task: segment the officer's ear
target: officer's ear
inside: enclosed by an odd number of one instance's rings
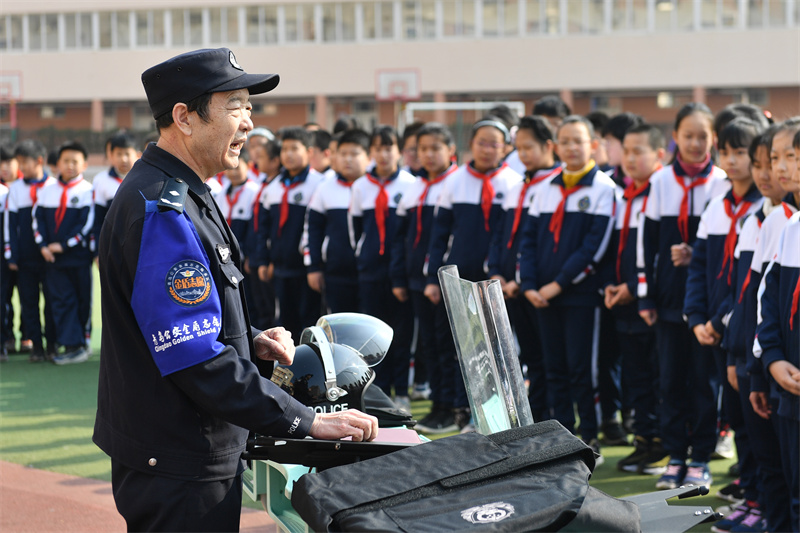
[[[188,106],[184,103],[179,102],[174,105],[172,111],[172,116],[174,124],[177,126],[184,135],[191,135],[192,131],[192,123]]]

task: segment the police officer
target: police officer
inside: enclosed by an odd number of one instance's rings
[[[241,502],[242,453],[249,430],[265,435],[335,439],[351,435],[356,441],[376,438],[377,419],[357,411],[315,414],[268,380],[275,360],[289,365],[295,353],[290,334],[280,327],[262,332],[251,329],[243,296],[239,247],[204,182],[208,178],[235,165],[251,128],[249,95],[271,91],[279,82],[278,74],[247,75],[229,49],[192,51],[145,70],[142,80],[161,138],[149,146],[121,185],[103,226],[99,248],[103,326],[97,415],[93,441],[111,457],[113,491],[117,507],[132,531],[238,531]]]

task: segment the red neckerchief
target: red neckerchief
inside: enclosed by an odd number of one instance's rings
[[[708,181],[708,177],[692,177],[687,175],[692,182],[687,186],[684,181],[684,176],[678,176],[673,165],[673,174],[676,181],[683,190],[683,197],[681,203],[678,219],[678,226],[683,242],[689,242],[688,230],[689,220],[688,203],[689,205],[689,192],[696,187],[704,185]]]
[[[469,164],[466,165],[467,171],[475,178],[482,180],[481,199],[481,208],[484,216],[485,228],[487,232],[490,231],[489,221],[495,192],[490,180],[508,166],[504,161],[499,167],[486,174],[483,173],[474,168]]]
[[[278,237],[281,237],[282,229],[288,219],[289,210],[288,197],[290,190],[302,184],[306,180],[292,182],[288,186],[281,182],[281,184],[284,188],[281,202],[279,218]]]
[[[57,233],[66,213],[68,190],[77,185],[83,181],[82,175],[80,175],[67,183],[64,183],[60,178],[58,181],[62,188],[62,194],[61,192],[60,202],[55,214],[55,229]]]
[[[561,193],[562,198],[551,218],[549,226],[549,230],[553,235],[554,243],[554,247],[553,251],[556,252],[559,244],[561,230],[563,225],[563,221],[565,213],[565,209],[567,198],[571,195],[579,191],[583,186],[577,184],[567,191],[562,184],[557,184]]]
[[[649,180],[640,187],[636,188],[634,183],[629,184],[624,191],[623,196],[626,202],[625,212],[623,222],[623,226],[620,233],[616,262],[616,271],[617,281],[621,283],[621,257],[626,246],[630,228],[630,218],[633,200],[640,195],[645,192],[649,185]],[[645,197],[642,203],[641,213],[644,212],[646,208],[648,197]]]
[[[798,281],[795,287],[793,294],[792,301],[792,305],[790,309],[790,330],[793,330],[793,320],[794,316],[797,312],[798,308],[798,302],[800,299],[800,278],[798,278]]]
[[[222,179],[225,173],[223,172],[219,172],[221,173],[217,173],[214,177],[214,179],[216,179],[221,186],[222,182]]]
[[[746,216],[752,203],[748,201],[744,201],[731,192],[734,202],[732,203],[730,199],[726,196],[723,200],[725,211],[731,221],[729,231],[725,239],[722,266],[717,278],[720,279],[723,275],[728,265],[727,282],[729,286],[731,282],[731,273],[733,269],[733,261],[737,238],[736,224],[742,217]],[[733,210],[736,206],[736,211]]]
[[[337,173],[336,175],[338,184],[345,187],[350,188],[351,188],[353,182],[349,181],[348,180]]]
[[[234,206],[238,203],[240,197],[246,185],[249,180],[245,180],[240,186],[239,190],[234,194],[233,198],[230,197],[230,190],[235,187],[231,185],[229,188],[229,191],[225,196],[226,201],[229,209],[228,210],[227,222],[230,227],[232,220],[232,215]]]
[[[793,213],[792,208],[787,202],[782,202],[781,204],[784,210],[785,215],[787,219],[792,217]]]
[[[457,170],[457,165],[451,164],[446,171],[431,180],[423,179],[425,183],[425,187],[419,198],[418,203],[416,221],[416,233],[414,245],[415,249],[420,241],[422,230],[422,214],[425,201],[429,191],[430,187],[444,180],[448,176]]]
[[[389,205],[388,195],[385,188],[388,183],[388,180],[384,182],[367,172],[366,176],[368,180],[380,189],[375,200],[375,219],[378,231],[380,244],[379,254],[384,255],[385,251],[386,221],[388,217]]]
[[[36,204],[38,199],[38,189],[44,186],[47,180],[47,176],[45,176],[38,181],[29,183],[30,187],[29,192],[32,204],[32,206]]]
[[[508,249],[512,248],[516,233],[520,224],[522,212],[524,208],[524,199],[530,186],[537,184],[553,176],[561,171],[561,166],[559,165],[554,168],[547,171],[543,174],[524,181],[519,197],[518,204],[516,208],[512,227],[509,240],[507,244]]]

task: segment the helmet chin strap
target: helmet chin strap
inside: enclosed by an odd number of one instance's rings
[[[316,326],[312,326],[305,329],[301,337],[301,343],[311,341],[319,347],[325,374],[326,397],[329,401],[333,402],[346,395],[346,391],[337,386],[336,372],[333,357],[333,349],[329,341],[322,328]]]

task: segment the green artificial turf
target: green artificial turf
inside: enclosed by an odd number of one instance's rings
[[[27,354],[10,354],[10,361],[0,365],[0,459],[34,468],[110,481],[110,459],[92,443],[91,438],[95,415],[100,346],[100,290],[95,268],[95,282],[92,343],[93,353],[88,362],[75,365],[57,366],[50,363],[29,363]],[[633,447],[603,447],[604,464],[596,468],[591,481],[593,486],[611,495],[618,497],[655,491],[655,477],[619,472],[615,462],[631,453]],[[714,484],[710,495],[683,500],[680,504],[718,507],[725,503],[712,496],[720,488],[733,480],[726,475],[732,460],[717,460],[710,463]],[[421,419],[429,410],[430,402],[419,401],[411,403],[415,419]],[[247,507],[260,508],[260,504],[244,499]],[[696,531],[708,531],[708,525],[696,527]]]

